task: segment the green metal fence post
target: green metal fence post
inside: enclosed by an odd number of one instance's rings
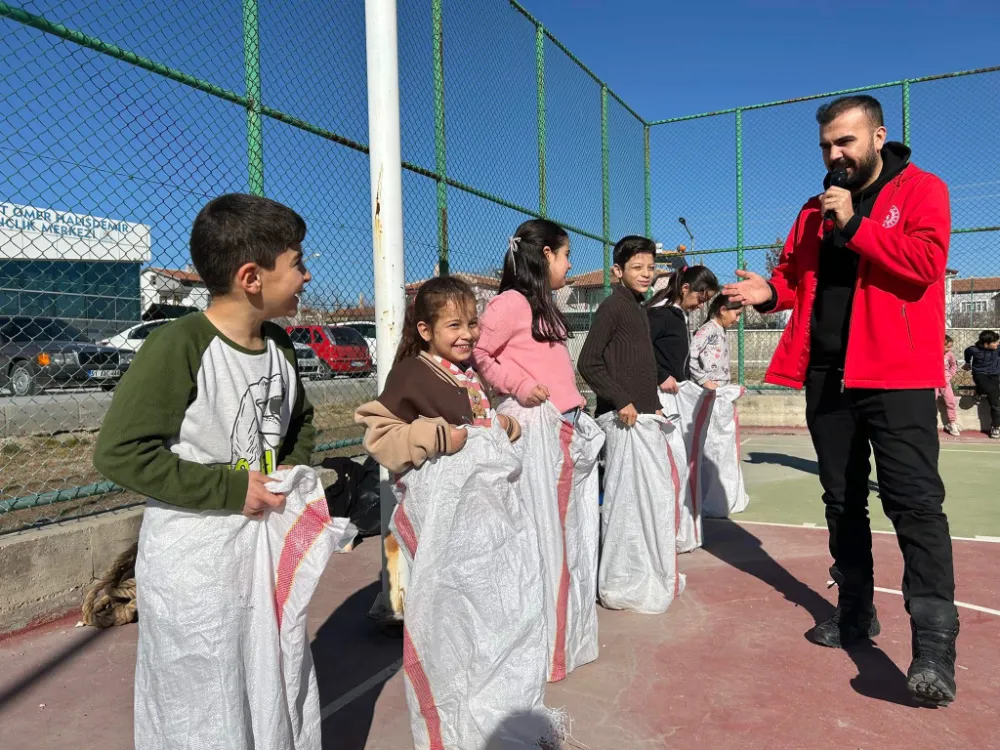
[[[744,256],[744,233],[743,176],[742,109],[736,109],[735,114],[736,154],[736,230],[737,268],[745,270],[746,266]],[[744,319],[740,316],[738,326],[738,381],[741,385],[745,385],[745,342]]]
[[[438,266],[439,275],[447,275],[449,270],[447,183],[447,174],[444,87],[442,0],[432,0],[432,12],[434,107],[435,145],[435,159],[437,202]]]
[[[242,0],[245,81],[247,104],[247,134],[249,193],[256,195],[264,195],[264,161],[261,110],[262,104],[261,100],[262,94],[260,67],[260,50],[257,0]]]
[[[651,169],[650,146],[650,127],[644,124],[644,222],[645,236],[650,238],[652,237],[651,218]]]
[[[539,203],[539,212],[543,218],[547,216],[546,155],[546,104],[544,47],[545,31],[541,24],[536,23],[536,70],[537,92],[537,121],[538,155]]]
[[[603,263],[603,290],[605,298],[611,293],[611,276],[610,209],[609,146],[608,117],[608,90],[606,85],[602,85],[601,90],[601,158],[602,180],[602,229],[604,256]]]
[[[911,134],[910,129],[910,81],[907,80],[902,83],[902,138],[904,145],[909,146]]]

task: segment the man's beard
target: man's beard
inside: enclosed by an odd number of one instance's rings
[[[842,158],[830,165],[831,172],[841,169],[846,171],[849,166],[853,170],[847,173],[848,177],[844,187],[853,192],[865,185],[875,175],[878,159],[878,152],[873,146],[868,154],[858,161]]]

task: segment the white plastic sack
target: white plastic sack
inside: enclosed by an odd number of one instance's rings
[[[678,535],[680,552],[689,552],[702,546],[703,539],[702,506],[703,500],[698,469],[703,453],[712,411],[713,401],[710,392],[693,382],[687,381],[680,384],[679,391],[677,395],[661,394],[661,402],[666,396],[676,404],[675,410],[679,413],[679,423],[685,446],[686,482],[684,501]]]
[[[604,502],[602,508],[601,551],[598,582],[599,599],[605,607],[652,614],[664,613],[676,597],[683,591],[685,580],[677,568],[676,522],[680,510],[670,466],[671,458],[668,436],[674,429],[668,420],[654,415],[640,415],[635,426],[626,427],[609,411],[597,421],[606,434],[606,456]]]
[[[261,521],[230,512],[195,512],[149,500],[141,527],[136,566],[139,637],[134,691],[135,747],[139,750],[158,750],[276,748],[299,750],[321,750],[321,723],[318,691],[306,627],[306,608],[331,554],[349,549],[356,531],[347,518],[330,518],[322,485],[313,469],[302,466],[274,474],[270,490],[286,494],[284,510],[266,513]]]
[[[708,518],[725,518],[732,514],[744,511],[749,502],[744,483],[741,465],[739,423],[736,401],[745,394],[745,389],[739,385],[729,385],[717,389],[714,393],[714,401],[700,465],[700,476],[701,502],[703,515]]]
[[[581,412],[574,425],[568,422],[549,401],[536,408],[524,408],[511,398],[499,405],[498,412],[510,415],[521,424],[522,436],[514,446],[522,459],[523,467],[518,486],[526,508],[531,515],[538,537],[544,576],[549,681],[560,681],[575,668],[595,660],[599,654],[597,613],[596,609],[598,552],[600,529],[599,488],[597,461],[605,439],[603,432],[592,418]]]
[[[699,549],[702,540],[701,513],[696,499],[691,493],[691,487],[688,477],[689,473],[688,458],[688,441],[691,437],[690,430],[694,415],[687,402],[674,393],[664,393],[660,391],[660,404],[664,417],[674,428],[667,436],[667,443],[670,447],[670,472],[677,475],[673,483],[678,505],[677,516],[677,551],[683,553]]]
[[[504,431],[497,425],[491,428],[469,427],[466,445],[456,454],[438,457],[398,477],[394,489],[397,501],[390,527],[409,565],[409,580],[405,598],[404,665],[406,696],[416,750],[479,750],[488,747],[536,747],[543,738],[556,745],[561,736],[555,718],[543,705],[546,671],[544,600],[541,560],[533,524],[515,488],[522,464]],[[511,722],[513,716],[522,716],[524,721]]]

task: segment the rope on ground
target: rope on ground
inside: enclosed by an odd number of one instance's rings
[[[94,582],[85,596],[82,608],[82,619],[85,625],[103,628],[130,623],[137,619],[135,568],[137,549],[137,542],[118,556],[106,574]]]

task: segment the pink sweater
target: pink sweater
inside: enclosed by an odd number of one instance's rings
[[[951,382],[957,373],[959,368],[957,359],[953,353],[949,351],[944,354],[944,366],[946,378],[949,383]]]
[[[553,405],[562,413],[587,404],[576,385],[576,376],[566,343],[537,342],[531,335],[532,316],[529,303],[520,292],[509,290],[492,299],[480,319],[481,336],[474,351],[474,361],[480,374],[500,394],[513,395],[522,405],[535,386],[541,384],[548,388]]]

